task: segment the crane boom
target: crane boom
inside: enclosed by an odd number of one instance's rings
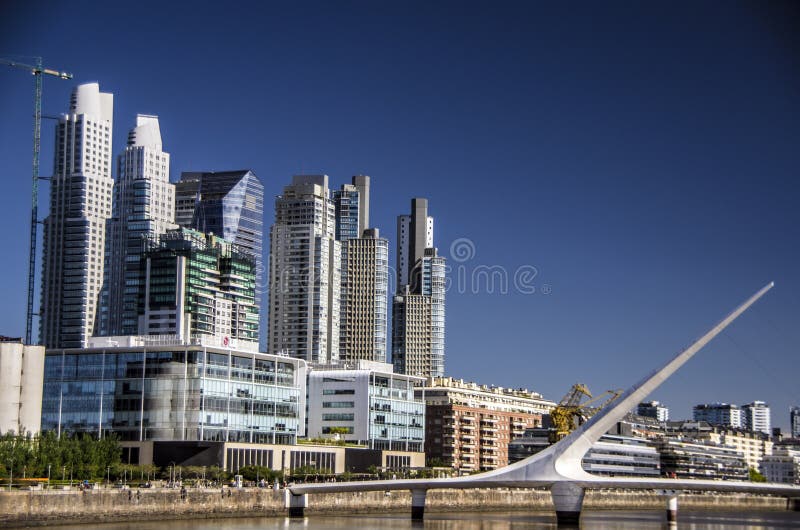
[[[41,135],[41,117],[42,75],[49,75],[66,80],[73,78],[71,74],[48,68],[43,67],[41,57],[36,57],[36,65],[30,65],[6,59],[0,57],[0,63],[13,67],[29,71],[35,78],[34,105],[34,122],[32,176],[32,193],[28,282],[26,317],[26,344],[32,344],[32,332],[34,309],[36,254],[38,231],[38,194],[39,166]]]
[[[584,422],[614,400],[621,394],[623,390],[609,390],[593,397],[586,385],[576,382],[560,401],[558,405],[551,410],[552,442],[558,441],[574,430],[577,425]],[[582,401],[584,397],[589,399]]]

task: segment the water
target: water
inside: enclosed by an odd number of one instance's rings
[[[104,530],[204,530],[438,530],[556,530],[554,515],[550,512],[494,512],[485,514],[477,513],[427,513],[424,522],[413,522],[407,514],[335,516],[311,516],[304,519],[291,519],[282,517],[213,519],[143,522],[123,522],[91,525],[93,529]],[[660,511],[585,511],[582,517],[581,530],[674,530],[745,530],[800,529],[800,512],[779,511],[773,512],[707,512],[686,510],[678,514],[679,522],[672,526],[665,522],[665,514]],[[59,525],[56,530],[87,530],[87,525]]]

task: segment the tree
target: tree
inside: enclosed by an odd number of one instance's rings
[[[749,480],[752,482],[767,482],[767,480],[765,476],[752,467],[750,467],[749,470]]]

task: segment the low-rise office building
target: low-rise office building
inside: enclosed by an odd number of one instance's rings
[[[508,447],[511,440],[522,436],[527,428],[541,427],[543,415],[548,413],[555,406],[554,402],[544,399],[540,394],[522,389],[516,390],[475,384],[445,377],[429,378],[425,388],[416,390],[419,395],[424,395],[426,406],[425,453],[429,459],[437,459],[444,465],[452,467],[460,472],[497,469],[509,463]]]
[[[114,432],[121,440],[133,442],[221,442],[293,444],[305,433],[305,402],[306,364],[303,360],[207,345],[207,339],[194,339],[181,344],[163,342],[157,337],[131,337],[123,344],[76,349],[50,350],[46,351],[42,416],[42,429],[59,432],[87,432],[102,436]],[[109,343],[108,337],[94,343]]]
[[[762,459],[767,455],[772,454],[773,444],[769,436],[764,433],[709,424],[703,421],[697,422],[669,422],[669,436],[706,442],[731,447],[742,454],[748,467],[758,470]]]
[[[693,407],[693,421],[704,421],[710,424],[739,428],[743,428],[743,416],[741,408],[738,405],[725,403],[712,403],[708,404],[698,404]]]
[[[660,468],[660,456],[657,450],[645,439],[632,437],[606,434],[601,437],[583,457],[582,466],[585,471],[594,475],[615,476],[659,477],[661,473]]]
[[[583,469],[589,473],[608,476],[623,476],[656,477],[660,475],[660,458],[658,452],[650,441],[637,434],[642,417],[630,414],[600,438],[584,456],[582,462]],[[513,463],[535,454],[551,445],[555,431],[548,428],[535,428],[526,430],[524,435],[511,441],[509,445],[509,463]]]
[[[785,448],[781,448],[775,450],[772,454],[764,457],[761,462],[761,472],[766,478],[768,482],[775,482],[789,484],[800,484],[800,450]]]
[[[660,422],[665,422],[669,420],[669,408],[658,401],[649,401],[647,402],[643,402],[638,405],[636,411],[637,415],[654,418]]]
[[[403,451],[422,454],[424,438],[425,414],[425,402],[423,393],[415,393],[415,387],[424,385],[425,378],[394,373],[391,364],[361,360],[334,366],[316,367],[310,371],[308,379],[308,437],[338,438],[360,444],[372,449]],[[415,467],[424,465],[424,460],[415,459]]]
[[[661,471],[664,476],[671,478],[701,479],[738,480],[748,480],[749,474],[747,465],[742,454],[731,447],[720,446],[711,442],[692,441],[670,438],[664,438],[654,443],[660,455]]]

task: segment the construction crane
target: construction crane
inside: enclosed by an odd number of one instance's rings
[[[38,229],[38,195],[39,165],[41,130],[41,119],[42,79],[43,75],[49,75],[66,80],[72,79],[72,74],[42,67],[42,57],[35,57],[35,65],[29,65],[0,57],[0,63],[27,71],[33,75],[35,80],[34,103],[33,167],[32,176],[32,197],[30,239],[26,320],[26,344],[32,344],[32,330],[34,311],[35,271],[36,253]]]
[[[585,384],[575,383],[555,408],[551,410],[551,443],[555,443],[565,437],[578,426],[586,421],[621,394],[623,390],[608,390],[594,398]],[[589,399],[584,401],[584,397]]]

